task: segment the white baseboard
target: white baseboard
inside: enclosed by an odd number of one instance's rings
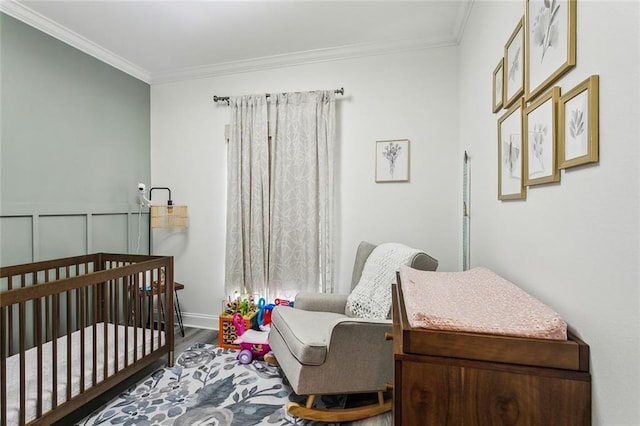
[[[194,313],[182,312],[183,323],[185,327],[190,327],[204,329],[219,330],[219,317],[217,316]],[[178,324],[176,317],[174,320],[174,325]]]

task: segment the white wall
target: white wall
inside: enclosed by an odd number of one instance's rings
[[[338,259],[339,292],[347,292],[355,248],[361,239],[379,242],[394,240],[425,249],[441,261],[440,270],[459,270],[460,182],[462,151],[470,152],[472,180],[471,225],[472,265],[485,265],[518,284],[559,312],[591,347],[594,425],[640,425],[640,330],[640,248],[639,106],[639,2],[579,1],[577,66],[558,82],[564,92],[592,74],[600,74],[600,163],[562,172],[562,183],[529,189],[527,201],[503,202],[497,201],[497,117],[491,110],[491,74],[524,7],[520,0],[506,2],[475,1],[460,48],[453,47],[324,63],[156,85],[151,90],[152,185],[172,187],[174,200],[189,204],[191,225],[187,232],[156,236],[155,252],[176,255],[176,278],[188,286],[180,295],[189,324],[214,327],[222,298],[224,270],[226,146],[223,134],[230,113],[226,106],[212,103],[211,96],[345,87],[347,95],[337,100],[339,152]],[[393,138],[411,139],[411,182],[407,184],[374,184],[374,141]]]
[[[593,425],[640,425],[640,388],[639,205],[640,188],[638,144],[640,137],[639,124],[639,2],[579,1],[577,20],[577,66],[557,83],[564,93],[592,74],[600,74],[600,162],[596,165],[562,171],[561,184],[529,188],[526,201],[502,202],[497,200],[497,114],[491,114],[491,74],[503,52],[504,45],[523,12],[523,1],[491,2],[480,1],[474,4],[459,51],[460,151],[467,148],[472,158],[472,263],[489,267],[520,285],[558,311],[590,346],[593,381]]]
[[[355,250],[361,239],[376,243],[396,241],[424,249],[439,260],[441,270],[459,270],[458,234],[460,221],[458,208],[457,47],[445,47],[427,50],[337,61],[155,85],[151,88],[152,185],[171,187],[174,201],[189,204],[190,226],[187,232],[154,233],[154,253],[175,255],[176,279],[187,286],[179,295],[189,324],[217,327],[215,320],[224,297],[224,266],[226,191],[226,144],[223,126],[229,122],[229,109],[225,104],[212,102],[212,95],[237,95],[255,93],[345,88],[346,95],[337,97],[338,178],[337,191],[338,254],[337,271],[339,293],[348,293]],[[374,158],[375,140],[409,138],[411,154],[410,183],[374,183]]]

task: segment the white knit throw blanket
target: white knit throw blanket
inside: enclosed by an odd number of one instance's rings
[[[389,317],[392,301],[391,286],[396,280],[396,272],[401,265],[407,265],[413,256],[420,251],[398,243],[384,243],[374,249],[365,262],[360,280],[348,297],[345,313],[352,317],[375,319],[385,319]]]

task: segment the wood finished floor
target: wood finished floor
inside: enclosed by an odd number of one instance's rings
[[[154,371],[160,368],[166,367],[167,359],[164,357],[127,380],[112,388],[78,410],[53,424],[56,426],[65,426],[75,424],[102,407],[105,406],[130,386],[140,381],[151,374]],[[217,344],[219,331],[185,327],[185,337],[181,336],[177,328],[174,337],[174,352],[176,357],[195,343],[200,343]]]

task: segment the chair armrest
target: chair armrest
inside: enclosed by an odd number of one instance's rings
[[[294,308],[296,308],[310,311],[331,312],[344,314],[348,295],[323,293],[305,292],[301,292],[296,295],[294,303]]]
[[[386,384],[393,382],[393,342],[385,339],[385,333],[392,333],[393,326],[391,320],[375,320],[356,318],[344,318],[335,321],[335,324],[328,339],[327,358],[326,363],[333,365],[341,365],[344,371],[349,371],[348,379],[355,388],[374,390],[384,389]]]
[[[391,333],[393,325],[391,320],[387,319],[373,319],[349,317],[334,319],[334,325],[330,329],[331,335],[327,342],[331,342],[339,334],[346,336],[350,335],[350,339],[354,340],[380,339],[378,343],[385,340],[385,332]]]

